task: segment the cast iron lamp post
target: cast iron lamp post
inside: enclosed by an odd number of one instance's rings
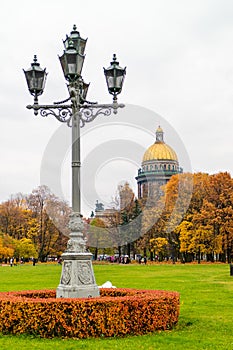
[[[24,71],[29,91],[34,97],[34,104],[26,107],[34,110],[35,115],[39,114],[44,117],[51,115],[56,117],[60,122],[68,123],[66,124],[72,128],[72,213],[70,217],[69,225],[70,233],[66,251],[62,254],[63,264],[61,278],[56,294],[58,298],[95,297],[99,295],[99,289],[96,284],[92,264],[92,254],[86,251],[86,243],[83,233],[84,226],[81,213],[80,180],[80,127],[84,126],[86,122],[91,122],[99,115],[110,115],[112,112],[116,114],[118,109],[125,106],[117,103],[117,95],[121,92],[124,79],[126,72],[126,68],[121,68],[117,62],[115,53],[109,68],[104,68],[104,72],[108,88],[109,93],[113,95],[113,104],[99,104],[86,101],[87,92],[89,85],[84,82],[81,73],[85,57],[84,55],[86,40],[81,38],[74,24],[73,30],[67,38],[63,41],[65,49],[63,55],[59,58],[65,78],[68,82],[68,86],[69,96],[66,100],[49,105],[38,105],[38,98],[43,92],[47,75],[46,70],[41,68],[36,56],[34,56],[34,61],[29,69]],[[71,104],[64,104],[69,101]]]

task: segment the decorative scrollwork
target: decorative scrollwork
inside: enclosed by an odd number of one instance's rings
[[[110,116],[112,112],[116,114],[118,108],[123,108],[125,105],[116,103],[110,104],[94,104],[90,103],[92,104],[87,104],[79,106],[79,112],[78,112],[80,120],[80,128],[84,127],[87,122],[92,122],[98,115]],[[36,116],[39,110],[41,116],[44,117],[51,115],[61,122],[66,123],[70,127],[72,127],[72,120],[73,112],[72,105],[39,105],[36,104],[27,106],[28,109],[33,109]]]
[[[117,113],[117,109],[119,108],[123,108],[125,106],[122,104],[115,103],[111,104],[89,104],[85,105],[80,108],[80,127],[84,127],[85,123],[93,121],[98,115],[110,116],[112,112],[112,110],[115,115]]]
[[[83,109],[81,109],[80,114],[80,126],[81,128],[85,126],[85,123],[93,121],[98,115],[110,116],[111,114],[111,109],[110,107],[104,108],[102,107],[97,109],[96,106],[91,106],[91,107]]]
[[[72,125],[72,111],[71,107],[67,106],[56,106],[56,108],[49,108],[49,106],[47,107],[41,107],[40,110],[40,114],[42,117],[46,117],[50,115],[54,116],[57,120],[61,121],[59,122],[67,123],[67,125],[71,127]]]
[[[32,109],[34,110],[34,114],[37,115],[39,110],[42,117],[46,117],[50,115],[54,116],[55,118],[61,122],[66,123],[70,128],[72,125],[72,106],[70,105],[39,105],[35,104],[33,105],[28,105],[27,107],[28,109]]]

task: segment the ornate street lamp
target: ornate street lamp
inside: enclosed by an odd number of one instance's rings
[[[119,62],[117,62],[116,56],[114,53],[113,57],[113,61],[112,61],[110,66],[106,70],[104,67],[104,72],[106,79],[107,84],[109,93],[113,95],[113,100],[117,102],[117,95],[121,92],[126,72],[126,67],[122,69],[119,65]]]
[[[69,40],[68,47],[64,51],[63,56],[59,57],[65,78],[68,82],[76,82],[81,75],[81,73],[84,61],[85,56],[80,54],[76,49],[72,40]]]
[[[37,61],[37,57],[35,54],[33,63],[31,63],[31,67],[27,70],[26,71],[24,70],[25,75],[29,91],[34,97],[34,104],[38,104],[38,96],[42,94],[44,89],[47,75],[46,70],[41,68],[39,63]]]
[[[116,61],[115,54],[110,67],[104,70],[107,82],[109,92],[113,95],[113,104],[99,104],[86,101],[87,92],[89,85],[84,82],[81,74],[85,56],[84,55],[85,46],[87,40],[82,39],[75,25],[70,35],[63,41],[65,49],[63,54],[59,59],[63,70],[64,76],[68,83],[69,98],[61,102],[58,102],[51,105],[38,105],[38,96],[43,93],[47,73],[40,66],[35,57],[30,69],[26,71],[24,71],[29,91],[34,97],[34,104],[26,106],[29,109],[33,109],[36,116],[39,111],[42,117],[51,115],[55,116],[59,121],[65,123],[72,128],[72,212],[69,223],[70,233],[66,251],[62,254],[63,264],[60,282],[56,294],[58,298],[94,297],[99,296],[99,289],[96,284],[92,264],[92,254],[86,251],[86,243],[83,233],[84,226],[81,213],[80,182],[80,127],[84,126],[86,122],[91,122],[99,115],[110,115],[112,111],[116,114],[118,109],[125,106],[117,103],[117,96],[121,91],[126,69],[122,69]],[[70,104],[63,103],[70,101]]]

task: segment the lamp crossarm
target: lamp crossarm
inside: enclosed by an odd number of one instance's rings
[[[118,108],[122,108],[126,106],[123,104],[118,104],[116,101],[111,104],[99,104],[87,103],[83,105],[79,105],[78,112],[80,116],[80,127],[84,127],[86,123],[93,121],[98,115],[110,116],[112,112],[116,115]],[[26,106],[29,109],[33,109],[36,116],[40,112],[41,117],[46,117],[50,115],[54,116],[58,121],[65,123],[70,127],[72,126],[72,119],[73,113],[72,108],[72,104],[68,105],[58,104],[48,105],[44,105],[35,104]]]
[[[27,108],[29,109],[33,109],[35,115],[38,115],[39,111],[42,117],[46,117],[50,115],[54,116],[58,121],[65,123],[67,123],[67,125],[71,127],[72,123],[72,105],[43,105],[36,104],[32,105],[28,105]]]

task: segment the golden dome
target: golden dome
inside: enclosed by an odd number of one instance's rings
[[[171,160],[178,161],[177,155],[176,154],[174,150],[169,146],[163,142],[160,142],[156,141],[155,143],[148,148],[144,154],[142,162],[150,161],[155,160]]]
[[[159,126],[156,131],[156,140],[154,144],[150,146],[144,154],[142,163],[143,162],[145,162],[155,160],[171,160],[179,162],[176,154],[174,150],[164,142],[163,136],[164,134],[163,129]]]

